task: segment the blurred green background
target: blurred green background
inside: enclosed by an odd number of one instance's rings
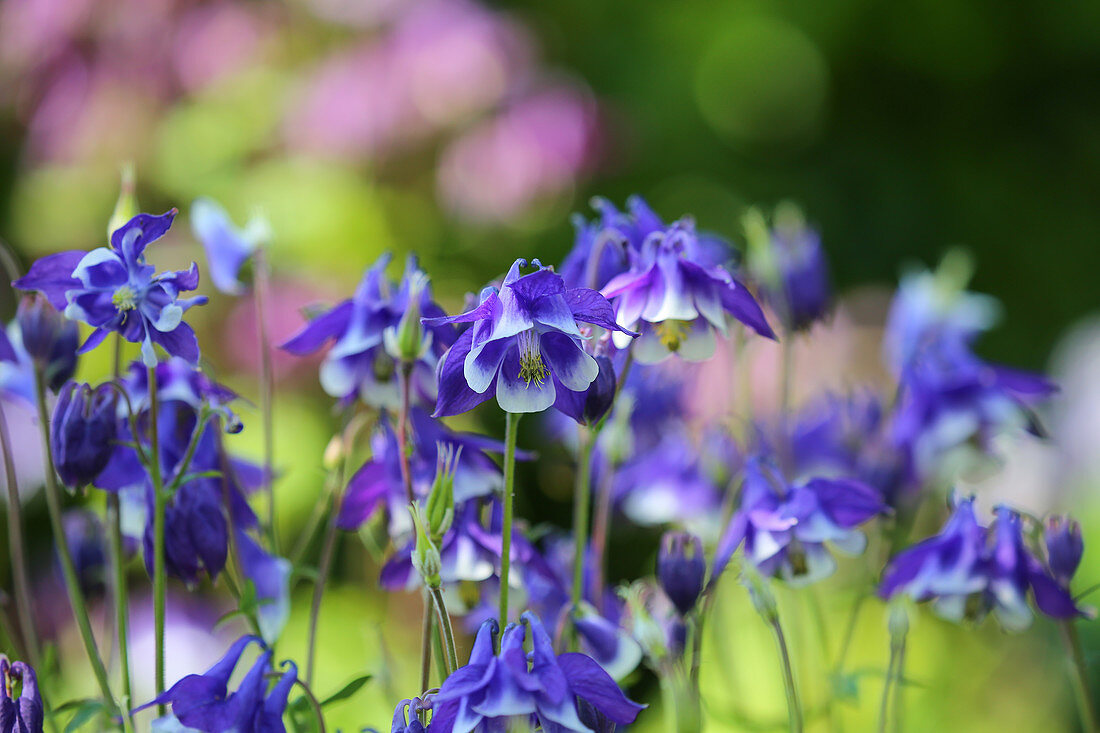
[[[141,206],[156,213],[177,205],[184,215],[156,254],[162,270],[202,258],[185,221],[191,200],[203,194],[222,200],[239,221],[258,208],[273,224],[277,338],[300,325],[299,306],[345,298],[366,266],[384,251],[418,252],[442,303],[451,310],[519,255],[558,263],[573,243],[569,216],[598,194],[618,203],[638,192],[668,219],[692,212],[701,226],[738,240],[744,207],[792,198],[821,230],[838,291],[891,284],[906,262],[932,264],[949,245],[968,248],[979,264],[973,286],[1004,301],[1004,324],[981,343],[985,356],[1021,367],[1044,368],[1067,329],[1096,311],[1100,246],[1100,4],[1076,0],[1054,3],[815,1],[478,3],[473,0],[304,0],[275,3],[234,0],[7,0],[0,9],[0,232],[26,263],[44,252],[101,245],[123,161],[136,164]],[[909,730],[1071,730],[1072,706],[1053,627],[1040,623],[1023,637],[1007,637],[988,625],[976,634],[922,615],[913,630]],[[325,600],[319,685],[325,691],[366,670],[379,675],[388,654],[394,678],[377,677],[363,697],[337,708],[334,722],[346,729],[383,724],[415,674],[418,598],[381,595],[373,586],[378,564],[346,536],[335,585]],[[782,690],[770,642],[740,590],[730,582],[720,604],[728,631],[707,649],[716,661],[703,674],[714,720],[737,730],[782,719]],[[311,363],[280,360],[277,440],[284,533],[298,529],[321,491],[320,455],[335,423]],[[256,397],[250,303],[221,296],[193,313],[209,368],[247,396]],[[839,705],[850,730],[866,730],[873,720],[887,650],[882,605],[870,602],[861,617],[851,665],[863,671],[857,699]],[[1097,547],[1093,474],[1083,470],[1069,478],[1039,472],[1042,508],[1078,507]],[[569,463],[562,456],[527,477],[540,488],[519,507],[530,519],[566,520]],[[799,596],[783,595],[796,617],[795,652],[807,659],[806,695],[813,701],[822,689],[819,646]],[[1098,425],[1096,396],[1066,389],[1077,410],[1054,420],[1077,458],[1096,448],[1079,434]],[[819,588],[834,640],[847,617],[854,569]],[[302,654],[309,584],[301,584],[283,654]],[[39,498],[30,510],[38,567],[48,575],[48,540]],[[1095,361],[1083,345],[1062,366],[1083,390]],[[857,324],[881,322],[882,300],[853,310]],[[635,555],[618,568],[624,575],[651,567],[652,556]],[[104,374],[106,363],[94,356],[83,368],[85,379]],[[258,453],[260,433],[246,430],[237,445]],[[1100,574],[1100,563],[1085,555],[1084,585]],[[73,654],[72,686],[89,688]],[[636,694],[655,698],[652,681],[643,679]],[[659,730],[659,714],[638,727]],[[1095,650],[1100,634],[1083,631]]]

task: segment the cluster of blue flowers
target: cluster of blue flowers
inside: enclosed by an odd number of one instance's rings
[[[168,232],[177,214],[125,216],[105,248],[45,256],[13,284],[28,294],[0,344],[2,395],[40,406],[47,449],[47,494],[62,573],[101,694],[101,724],[132,730],[137,712],[157,707],[157,730],[286,731],[284,718],[325,714],[312,689],[316,631],[337,534],[369,526],[388,546],[377,587],[392,592],[420,591],[424,600],[423,677],[395,709],[391,730],[438,733],[519,730],[612,732],[632,723],[643,709],[619,687],[644,663],[658,676],[677,731],[701,730],[704,707],[698,683],[705,624],[721,577],[735,574],[777,637],[786,669],[792,729],[802,720],[772,585],[806,586],[832,575],[846,555],[870,562],[883,600],[906,596],[952,620],[976,622],[991,613],[1006,630],[1022,630],[1037,612],[1067,624],[1090,613],[1069,590],[1083,551],[1080,528],[1067,516],[1041,521],[1003,505],[983,524],[974,500],[948,491],[962,460],[988,460],[999,434],[1039,430],[1034,408],[1056,389],[1045,377],[988,363],[974,353],[975,340],[994,321],[993,301],[966,291],[958,259],[903,279],[886,326],[883,357],[895,380],[881,394],[872,388],[789,403],[791,344],[829,318],[832,297],[821,237],[791,208],[746,216],[747,254],[684,218],[667,224],[638,197],[622,210],[596,199],[597,219],[576,219],[576,244],[560,269],[520,258],[451,317],[434,300],[428,277],[410,255],[400,282],[388,279],[389,255],[369,267],[353,297],[320,311],[280,348],[299,357],[325,349],[319,382],[339,410],[340,426],[322,462],[328,474],[316,515],[327,537],[316,567],[281,556],[275,522],[273,456],[258,464],[231,454],[224,436],[244,429],[234,409],[239,396],[199,367],[199,342],[183,315],[206,297],[181,297],[199,286],[199,268],[157,274],[145,251]],[[115,589],[125,598],[125,561],[139,550],[152,583],[157,627],[156,697],[135,708],[131,700],[124,602],[116,604],[122,672],[120,691],[110,683],[84,608],[86,566],[115,561]],[[214,666],[167,685],[164,676],[164,616],[169,578],[191,588],[222,579],[248,629]],[[757,340],[785,349],[780,409],[758,415],[735,403],[728,421],[699,421],[690,407],[693,392],[704,390],[699,363]],[[576,454],[573,531],[533,526],[515,515],[516,462],[537,459],[518,447],[520,416],[545,412],[537,428]],[[239,229],[216,203],[202,198],[191,209],[192,230],[207,250],[212,283],[228,296],[249,294],[248,262],[260,307],[268,275],[264,249],[270,233],[259,220]],[[607,569],[613,516],[663,530],[651,576],[613,584]],[[43,706],[32,667],[0,657],[0,730],[42,730]],[[274,650],[290,614],[290,590],[294,574],[315,579],[306,659],[279,661]],[[73,381],[76,359],[114,334],[116,356],[126,341],[140,345],[140,358],[97,386]],[[442,420],[491,402],[507,415],[504,439],[454,430]],[[76,496],[92,487],[106,493],[109,516],[62,515],[58,481]],[[910,545],[914,516],[950,497],[954,508],[940,534]],[[22,618],[19,641],[33,663],[42,661],[32,619]],[[871,535],[895,552],[884,569],[865,553]],[[475,638],[462,664],[452,616]],[[231,677],[255,646],[256,658],[232,690]],[[355,466],[359,441],[369,446],[369,460]],[[94,535],[114,531],[109,553]],[[76,321],[93,329],[80,346]],[[17,602],[25,594],[15,567]],[[266,521],[253,505],[266,500]],[[432,655],[441,671],[432,685]]]

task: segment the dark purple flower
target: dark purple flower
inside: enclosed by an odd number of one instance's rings
[[[55,392],[72,377],[76,370],[79,341],[79,331],[76,323],[66,318],[42,296],[34,295],[21,299],[16,318],[19,327],[23,347],[34,363],[36,368],[42,370],[48,387]]]
[[[44,724],[44,710],[35,672],[29,665],[21,661],[10,662],[6,656],[0,654],[0,733],[42,733]],[[9,695],[15,681],[19,681],[21,688],[19,697],[15,700]]]
[[[102,593],[106,586],[107,572],[107,557],[106,538],[102,524],[94,512],[84,509],[75,509],[64,512],[62,523],[68,545],[82,590],[86,596],[97,596]],[[58,559],[57,572],[62,573]]]
[[[1047,552],[1047,563],[1053,577],[1064,586],[1068,586],[1080,563],[1084,549],[1080,525],[1069,517],[1056,516],[1049,519],[1044,530],[1044,542]]]
[[[788,331],[804,330],[826,315],[832,302],[826,258],[817,232],[798,221],[786,225],[778,224],[770,233],[768,258],[771,272],[769,277],[756,276],[762,284],[762,296],[779,315]]]
[[[391,257],[384,255],[366,272],[353,298],[344,301],[311,321],[296,335],[280,347],[296,356],[313,353],[330,341],[335,340],[321,365],[320,382],[326,393],[343,401],[350,401],[358,397],[369,405],[397,409],[400,404],[396,362],[385,346],[386,331],[397,327],[414,297],[420,314],[436,321],[428,326],[426,337],[431,340],[414,365],[411,376],[413,398],[428,405],[436,400],[435,368],[440,358],[455,339],[455,328],[439,320],[446,313],[435,303],[414,256],[408,259],[404,278],[395,293],[384,274]]]
[[[254,642],[263,647],[263,642],[256,636],[246,636],[236,641],[223,658],[203,674],[192,674],[183,678],[155,699],[135,709],[134,713],[157,704],[171,704],[172,714],[180,725],[206,733],[221,733],[234,730],[262,733],[285,733],[283,718],[289,693],[298,673],[292,661],[283,663],[288,668],[269,690],[268,675],[276,672],[271,662],[272,651],[265,649],[234,691],[228,691],[229,681],[245,649]]]
[[[727,313],[759,334],[769,338],[775,337],[759,306],[748,290],[719,265],[709,267],[691,260],[690,254],[696,243],[695,225],[689,220],[680,220],[664,230],[650,234],[638,252],[631,252],[631,270],[612,278],[600,292],[614,302],[617,320],[642,333],[634,347],[635,358],[641,363],[656,363],[674,353],[690,361],[705,361],[714,353],[716,341],[715,331],[726,334]],[[629,342],[622,334],[613,334],[616,348],[625,349]]]
[[[28,274],[13,283],[16,288],[42,292],[54,307],[65,312],[68,318],[87,323],[95,329],[80,349],[80,353],[88,351],[103,341],[110,332],[117,332],[129,341],[141,344],[142,361],[149,367],[158,362],[153,344],[158,344],[171,355],[179,356],[194,364],[198,362],[199,350],[194,331],[182,319],[187,308],[207,302],[204,296],[181,300],[180,293],[197,289],[199,278],[197,267],[193,262],[190,270],[157,274],[153,266],[146,263],[144,253],[147,246],[165,234],[171,225],[176,213],[175,208],[160,216],[139,214],[113,233],[110,246],[88,252],[70,251],[44,257],[35,262]]]
[[[681,614],[685,616],[693,610],[703,589],[706,573],[706,563],[701,540],[696,536],[681,532],[667,532],[662,538],[657,561],[657,578],[662,588]]]
[[[432,732],[445,733],[472,731],[478,726],[541,725],[544,730],[586,732],[592,729],[579,718],[578,702],[585,703],[613,723],[624,725],[632,723],[643,706],[628,699],[618,686],[594,660],[581,653],[554,654],[550,639],[537,617],[529,612],[522,615],[523,624],[509,624],[502,637],[500,654],[493,656],[493,644],[497,628],[496,621],[486,621],[480,629],[468,664],[451,674],[433,698]],[[531,630],[533,651],[529,657],[523,649],[528,626]]]
[[[233,296],[245,292],[245,286],[239,279],[240,270],[262,241],[268,238],[267,224],[259,218],[251,219],[243,230],[237,228],[222,207],[210,198],[199,198],[193,202],[190,214],[193,235],[202,243],[206,251],[211,281],[219,291]]]
[[[430,728],[426,728],[419,720],[418,715],[421,710],[430,709],[425,707],[423,701],[419,698],[401,700],[395,709],[391,727],[391,733],[426,733]]]
[[[876,490],[854,479],[814,478],[793,486],[772,466],[753,458],[746,467],[740,506],[719,542],[712,579],[720,575],[735,550],[744,542],[746,560],[754,564],[762,574],[780,576],[794,585],[805,585],[827,577],[835,570],[836,562],[824,543],[846,554],[857,555],[866,547],[866,537],[857,527],[877,515],[888,511]]]
[[[575,393],[585,393],[600,373],[596,360],[583,348],[580,322],[619,332],[629,339],[635,335],[616,324],[610,304],[598,292],[585,288],[567,289],[561,277],[535,259],[531,265],[539,269],[526,275],[519,274],[528,261],[520,259],[514,263],[498,289],[490,287],[482,291],[480,303],[475,309],[454,317],[425,319],[425,324],[454,323],[474,323],[462,334],[440,363],[438,398],[435,417],[464,413],[495,395],[501,410],[513,413],[540,412],[553,406],[581,422],[584,400]]]
[[[115,449],[118,422],[116,416],[117,394],[111,385],[105,384],[94,389],[86,383],[70,383],[61,391],[50,422],[51,448],[54,465],[64,484],[71,489],[77,489],[92,483],[107,466]]]

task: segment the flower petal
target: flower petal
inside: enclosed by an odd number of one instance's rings
[[[646,707],[630,700],[613,680],[595,661],[583,654],[577,653],[566,653],[558,656],[557,661],[564,674],[573,693],[587,701],[608,718],[617,724],[626,725],[632,723],[640,711]]]
[[[598,291],[586,288],[575,288],[566,291],[564,298],[572,313],[575,320],[601,327],[611,331],[617,331],[634,336],[638,335],[617,324],[614,310],[608,300]]]
[[[311,353],[322,347],[328,340],[336,338],[347,330],[353,310],[353,304],[351,300],[346,300],[308,323],[294,336],[280,346],[282,350],[299,356]]]
[[[539,345],[542,356],[551,373],[563,386],[573,391],[586,391],[599,374],[599,366],[595,359],[590,355],[570,336],[556,332],[548,332],[541,335]]]
[[[513,413],[530,413],[541,412],[555,404],[556,392],[553,379],[546,379],[540,384],[534,380],[529,383],[520,377],[520,364],[517,349],[510,349],[506,355],[497,379],[496,392],[497,401],[502,410]]]

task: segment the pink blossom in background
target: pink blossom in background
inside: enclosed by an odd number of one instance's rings
[[[540,198],[556,195],[569,190],[591,162],[597,131],[596,106],[587,91],[560,85],[519,100],[492,119],[487,120],[452,142],[442,154],[437,174],[438,194],[448,209],[467,219],[491,222],[514,217]]]
[[[246,66],[255,59],[261,42],[266,33],[263,21],[248,7],[234,3],[217,3],[189,9],[182,14],[174,40],[174,60],[176,72],[183,87],[190,91],[202,88]]]

